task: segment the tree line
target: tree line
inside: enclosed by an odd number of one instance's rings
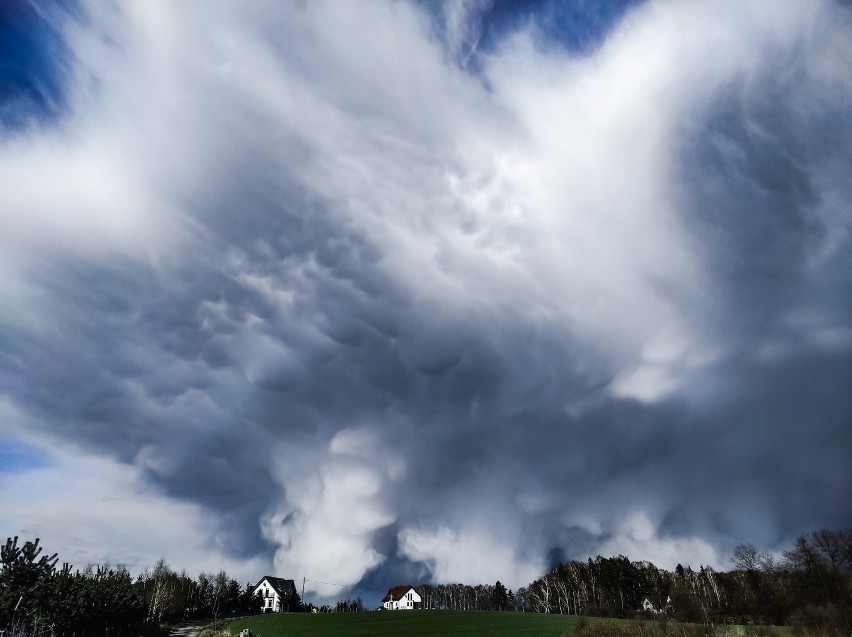
[[[134,579],[124,566],[101,565],[75,570],[67,563],[57,569],[58,555],[44,555],[38,539],[19,545],[18,537],[8,539],[0,549],[0,628],[7,635],[109,635],[116,637],[133,634],[154,635],[164,623],[196,619],[213,619],[240,614],[253,614],[260,611],[260,600],[254,597],[251,583],[243,587],[225,573],[201,573],[195,580],[183,572],[176,574],[163,559]]]
[[[790,625],[821,637],[852,635],[852,530],[823,530],[801,535],[781,559],[757,550],[752,544],[739,544],[731,557],[733,570],[722,572],[703,565],[696,569],[679,565],[671,572],[646,561],[632,561],[624,556],[592,558],[561,563],[530,584],[514,591],[501,584],[422,584],[417,587],[423,609],[437,609],[555,613],[620,618],[654,618],[712,626],[723,624]],[[6,636],[49,634],[60,636],[154,634],[165,623],[259,613],[262,599],[254,597],[251,583],[242,587],[225,573],[202,573],[196,578],[173,571],[163,559],[134,579],[124,566],[92,566],[74,572],[68,563],[57,569],[58,555],[44,556],[38,539],[19,545],[17,536],[0,548],[0,630],[6,630]],[[315,609],[322,612],[356,612],[364,609],[361,598]],[[295,598],[287,608],[307,612],[316,608]]]
[[[426,609],[495,611],[505,611],[524,610],[517,606],[515,593],[507,588],[498,580],[494,585],[486,584],[473,585],[457,584],[420,584],[416,589],[421,598],[421,608]]]
[[[821,636],[852,635],[852,530],[823,530],[801,535],[781,559],[759,552],[751,543],[737,546],[731,558],[734,569],[720,573],[707,566],[693,567],[679,565],[672,571],[663,570],[648,562],[632,561],[623,556],[573,561],[560,564],[516,594],[523,609],[534,612],[629,618],[662,616],[685,622],[712,625],[724,624],[791,625]]]
[[[591,558],[557,564],[547,573],[527,586],[511,591],[498,581],[495,585],[423,584],[416,587],[425,609],[536,612],[639,619],[653,618],[709,626],[724,624],[788,625],[826,637],[852,634],[852,530],[823,530],[801,535],[781,559],[760,552],[751,544],[739,544],[730,558],[734,569],[720,573],[708,566],[692,567],[679,565],[671,572],[646,561],[632,561],[624,556]]]

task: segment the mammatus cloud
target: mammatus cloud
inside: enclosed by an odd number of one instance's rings
[[[84,5],[85,20],[56,19],[71,56],[63,77],[68,106],[56,121],[7,133],[0,148],[2,283],[0,382],[13,417],[4,437],[39,444],[59,458],[66,443],[128,477],[124,490],[143,489],[205,531],[199,544],[231,559],[267,565],[283,576],[346,584],[402,577],[526,584],[554,560],[618,551],[668,567],[679,561],[725,566],[731,546],[747,540],[772,550],[807,529],[848,524],[850,377],[849,235],[850,83],[847,70],[852,13],[832,2],[731,2],[721,7],[660,1],[630,8],[596,47],[579,52],[552,40],[533,12],[498,39],[477,40],[495,14],[486,3],[448,3],[440,16],[405,2],[232,7],[225,3]],[[73,464],[81,484],[100,471]],[[334,596],[340,589],[313,583],[315,593]],[[3,499],[31,515],[5,489]]]

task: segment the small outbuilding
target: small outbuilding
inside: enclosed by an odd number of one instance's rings
[[[421,597],[411,585],[401,585],[391,588],[382,600],[382,608],[389,610],[404,610],[420,608],[421,602]]]

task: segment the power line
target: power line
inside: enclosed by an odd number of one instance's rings
[[[387,588],[382,588],[372,587],[353,585],[334,583],[303,578],[304,581],[309,581],[313,583],[317,583],[327,585],[347,588],[361,590],[368,590],[385,591]]]

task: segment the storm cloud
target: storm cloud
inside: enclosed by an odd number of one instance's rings
[[[519,7],[475,2],[266,3],[146,2],[58,7],[27,5],[57,36],[52,109],[17,103],[0,145],[0,393],[8,468],[0,492],[10,534],[38,531],[54,551],[77,545],[82,559],[151,560],[163,553],[212,571],[221,559],[251,579],[263,573],[342,584],[388,585],[398,579],[528,584],[555,560],[618,553],[672,567],[677,561],[725,566],[733,545],[746,541],[777,551],[803,530],[852,524],[852,245],[852,127],[852,13],[845,4],[808,1],[654,2],[625,4],[616,15],[573,15],[568,36],[552,2]],[[142,507],[100,548],[61,535],[46,489],[22,499],[18,488],[60,470],[69,501],[99,492],[97,476],[115,476],[97,508],[64,510],[79,535],[122,517],[122,493]],[[138,530],[146,514],[179,532],[189,553],[149,547]],[[318,596],[335,595],[340,589],[309,582]]]

